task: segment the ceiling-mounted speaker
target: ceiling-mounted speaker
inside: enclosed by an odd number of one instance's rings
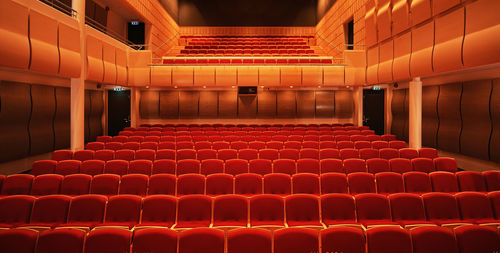
[[[257,94],[257,86],[241,86],[239,87],[238,88],[238,95],[241,96],[256,96]]]

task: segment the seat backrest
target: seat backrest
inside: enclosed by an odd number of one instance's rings
[[[176,215],[177,198],[172,196],[158,195],[148,196],[143,199],[142,214],[141,225],[160,225],[170,227],[175,223]]]
[[[132,233],[129,229],[111,228],[103,228],[90,231],[86,238],[84,252],[87,253],[102,253],[100,252],[118,253],[129,252],[131,243]]]
[[[448,193],[427,193],[422,195],[423,200],[425,209],[426,209],[426,213],[428,220],[433,221],[438,221],[446,223],[446,220],[459,220],[460,216],[457,202],[454,196]]]
[[[389,199],[391,207],[391,211],[392,217],[394,221],[406,221],[404,220],[413,221],[426,221],[425,211],[422,200],[420,196],[416,194],[406,193],[396,193],[389,195]]]
[[[272,236],[271,231],[263,229],[253,228],[244,228],[242,229],[232,230],[228,232],[227,239],[227,252],[231,252],[250,253],[254,252],[271,253],[272,251]]]
[[[108,223],[112,223],[116,222],[130,224],[138,224],[142,207],[142,200],[141,196],[129,195],[110,196],[106,207],[105,222]]]
[[[251,226],[270,225],[284,226],[284,201],[282,197],[272,194],[262,194],[260,195],[256,195],[250,198],[250,222]]]
[[[131,252],[138,253],[161,252],[176,252],[177,248],[177,238],[178,236],[176,231],[165,228],[148,228],[134,231],[132,248]]]
[[[362,172],[356,172],[347,175],[349,190],[351,194],[369,193],[376,193],[375,179],[374,175],[370,173]]]
[[[355,196],[356,207],[357,213],[358,221],[375,220],[385,220],[392,221],[391,217],[389,201],[385,195],[370,193],[362,193],[364,194],[359,194]]]
[[[449,229],[443,227],[435,226],[423,226],[410,230],[411,234],[413,249],[413,253],[458,253],[457,243],[453,231]]]
[[[474,171],[461,171],[456,173],[457,178],[460,189],[460,191],[479,191],[483,192],[486,191],[486,184],[482,174],[480,172]]]
[[[319,200],[317,196],[308,194],[293,194],[285,198],[285,207],[286,217],[285,215],[286,223],[290,226],[313,225],[319,225],[320,218],[319,217]],[[300,208],[305,206],[309,208]]]
[[[460,192],[455,195],[461,215],[463,220],[474,219],[478,220],[483,219],[494,219],[493,214],[491,203],[485,193],[475,192]]]
[[[12,196],[7,196],[0,198],[0,223],[5,224],[9,224],[13,225],[20,224],[25,224],[29,223],[30,218],[33,206],[36,199],[34,196],[18,195]]]
[[[434,192],[447,192],[454,193],[459,191],[459,189],[457,179],[454,173],[443,171],[438,171],[429,173],[429,174],[432,186]]]
[[[292,175],[296,173],[296,163],[294,160],[288,159],[278,159],[273,162],[273,173],[280,173],[285,174]]]
[[[160,194],[165,195],[176,195],[176,183],[177,177],[176,179],[175,175],[169,174],[157,174],[149,177],[148,195]]]
[[[403,178],[405,186],[405,191],[409,193],[423,193],[432,192],[432,188],[429,176],[429,174],[423,172],[413,171],[411,172],[407,172],[403,174]]]
[[[271,173],[273,174],[268,174],[264,176],[264,193],[266,194],[270,194],[287,195],[291,194],[291,179],[290,175],[285,174],[281,173]]]
[[[35,177],[33,175],[21,174],[13,174],[15,175],[10,175],[5,178],[3,182],[2,188],[1,195],[29,195],[31,190],[32,184],[33,181]]]
[[[177,190],[176,192],[178,196],[196,194],[205,194],[205,177],[201,175],[197,174],[185,174],[177,177]]]
[[[229,174],[225,174],[219,173],[217,174],[212,174],[207,176],[206,179],[206,194],[209,195],[215,196],[216,195],[233,194],[234,180],[233,176]]]
[[[191,253],[203,252],[210,253],[224,253],[224,232],[220,230],[207,228],[193,228],[195,229],[186,230],[180,233],[179,238],[178,252]]]
[[[98,224],[104,222],[104,217],[107,201],[107,197],[102,195],[83,195],[72,198],[70,205],[68,217],[68,223],[78,223],[87,222],[91,224]]]
[[[367,248],[368,252],[375,253],[411,253],[412,251],[411,241],[409,233],[406,230],[399,227],[391,226],[385,227],[377,227],[366,230],[367,242]]]
[[[307,173],[299,173],[292,176],[292,194],[297,194],[301,193],[306,194],[312,194],[319,195],[320,193],[320,182],[319,177],[317,174]]]
[[[70,203],[71,197],[63,195],[49,195],[47,196],[42,196],[35,200],[30,220],[30,223],[41,224],[39,223],[54,225],[64,223],[66,222]]]
[[[273,173],[272,172],[272,163],[270,160],[262,159],[255,159],[249,161],[249,172],[252,173],[259,174],[263,176],[267,174]]]
[[[235,194],[246,195],[251,195],[262,194],[263,192],[263,179],[261,175],[252,173],[245,173],[243,174],[235,175],[234,184],[235,182],[234,189]]]
[[[212,200],[209,196],[201,195],[191,195],[187,196],[183,196],[178,199],[177,223],[180,228],[183,224],[191,222],[196,222],[198,226],[204,227],[208,227],[211,223],[212,211]]]
[[[322,252],[340,252],[361,253],[366,253],[365,244],[365,239],[364,232],[360,229],[348,227],[335,227],[327,229],[321,231],[321,244]]]
[[[322,220],[324,224],[329,225],[348,222],[352,222],[354,224],[356,221],[355,203],[353,195],[347,194],[331,193],[333,194],[323,194],[320,198],[321,204],[321,208]]]
[[[80,195],[89,194],[90,190],[91,180],[92,182],[92,176],[83,174],[76,174],[72,175],[69,175],[65,176],[61,184],[61,188],[60,193],[66,195]]]
[[[246,227],[248,220],[248,199],[241,195],[234,195],[223,195],[215,197],[213,201],[213,226],[241,226]]]
[[[232,160],[227,160],[225,163],[225,173],[235,176],[239,174],[248,173],[249,169],[248,161],[243,159],[230,159]]]
[[[129,194],[134,195],[145,196],[147,193],[148,184],[149,178],[147,175],[141,174],[130,174],[122,176],[120,183],[119,194]]]
[[[496,252],[500,251],[500,239],[497,230],[493,228],[486,226],[471,225],[467,226],[462,226],[455,229],[455,234],[457,239],[458,247],[462,253],[489,252]]]
[[[274,232],[274,253],[290,253],[313,252],[319,252],[318,232],[314,230],[305,228],[284,228],[286,229],[281,229]]]
[[[37,176],[33,179],[31,191],[31,195],[44,195],[59,194],[62,181],[64,177],[60,175],[54,174],[44,174],[46,175],[41,175]]]
[[[374,158],[366,160],[366,165],[369,173],[373,173],[386,172],[392,171],[390,169],[390,165],[388,160],[379,158]]]
[[[113,195],[117,195],[118,193],[119,188],[120,176],[113,174],[100,174],[102,175],[97,175],[93,177],[91,182],[90,189],[90,193],[92,194]]]
[[[24,253],[31,253],[35,252],[38,236],[38,231],[25,229],[8,229],[0,231],[0,252]]]
[[[403,179],[401,175],[401,174],[393,172],[380,172],[382,173],[377,173],[375,176],[377,187],[377,193],[382,194],[390,194],[395,193],[404,192],[404,188]]]

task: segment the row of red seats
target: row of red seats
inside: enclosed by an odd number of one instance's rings
[[[87,150],[80,150],[76,151],[66,150],[58,150],[53,152],[51,159],[55,161],[70,160],[86,161],[89,160],[101,160],[106,161],[115,159],[128,161],[137,160],[150,160],[150,161],[167,159],[176,161],[192,159],[201,161],[211,159],[218,159],[224,161],[235,159],[241,159],[249,161],[260,159],[269,160],[269,162],[281,159],[289,159],[295,161],[302,159],[312,159],[316,160],[335,159],[343,160],[352,159],[358,159],[367,160],[379,158],[386,160],[401,158],[407,159],[424,158],[434,159],[438,157],[436,150],[430,149],[427,151],[406,148],[397,150],[398,149],[387,148],[379,150],[368,148],[356,150],[357,149],[334,149],[328,148],[319,150],[315,149],[283,149],[278,151],[274,149],[263,149],[259,150],[255,149],[222,149],[218,150],[212,149],[180,149],[176,150],[170,149],[132,149],[132,146],[117,150],[96,148],[89,145]]]
[[[275,45],[279,47],[281,46],[292,45],[307,45],[307,41],[292,41],[280,40],[277,40],[273,41],[255,41],[257,42],[249,41],[190,41],[186,44],[191,45],[211,46],[218,45],[225,45],[230,46],[235,45],[240,46],[261,45]]]
[[[346,194],[330,194],[319,196],[307,194],[298,194],[282,197],[274,195],[264,194],[248,197],[240,195],[224,195],[213,197],[202,195],[190,195],[177,198],[165,195],[159,195],[143,197],[132,195],[105,196],[101,195],[87,195],[72,197],[65,195],[51,195],[38,197],[21,195],[4,197],[0,198],[1,227],[9,228],[26,226],[51,228],[68,226],[92,228],[96,226],[121,226],[127,228],[157,226],[173,228],[270,226],[275,227],[309,227],[321,229],[334,225],[350,225],[360,227],[370,227],[382,225],[391,225],[409,227],[426,225],[457,226],[457,224],[500,224],[500,192],[483,193],[475,192],[461,192],[453,195],[448,193],[429,193],[421,195],[406,193],[399,193],[388,195],[369,193],[359,194],[354,196]]]
[[[86,174],[74,174],[65,176],[54,174],[47,174],[36,176],[21,174],[8,176],[6,179],[0,178],[4,183],[0,186],[4,195],[40,195],[63,194],[73,195],[94,194],[114,195],[121,194],[145,195],[162,194],[182,196],[196,194],[214,195],[237,194],[247,195],[270,194],[286,195],[293,194],[312,194],[316,195],[334,193],[349,193],[353,195],[364,193],[374,193],[387,194],[405,192],[411,193],[444,192],[452,193],[470,191],[484,192],[500,190],[500,173],[496,171],[479,172],[465,171],[455,173],[439,171],[428,174],[414,171],[401,174],[392,172],[381,172],[376,174],[361,172],[347,174],[337,173],[314,174],[308,173],[300,173],[292,175],[277,173],[262,175],[250,173],[244,173],[236,175],[218,173],[205,176],[198,174],[185,174],[177,176],[170,174],[155,174],[151,176],[140,174],[129,174],[120,176],[116,174],[102,174],[90,171],[94,176]],[[108,173],[121,173],[111,171]]]
[[[250,59],[246,58],[235,59],[223,58],[199,58],[177,59],[172,58],[170,59],[163,59],[163,64],[332,64],[334,60],[330,59],[299,58],[293,59],[294,58],[286,59],[277,59],[271,58],[267,59],[261,58]],[[202,55],[207,57],[220,56],[230,56],[227,54],[213,54],[209,52],[210,55]],[[178,55],[180,57],[191,56],[189,55]],[[270,56],[269,54],[264,56]]]
[[[216,128],[221,127],[231,128],[232,127],[240,127],[238,128],[249,127],[253,128],[260,127],[268,128],[271,127],[277,127],[281,128],[284,127],[288,128],[301,127],[309,127],[313,128],[324,127],[356,127],[351,123],[342,123],[344,124],[337,123],[327,124],[329,123],[313,124],[222,124],[218,123],[210,124],[196,124],[198,123],[182,124],[151,124],[145,123],[140,125],[140,127],[212,127]],[[365,128],[370,129],[366,126],[362,126],[358,128]]]
[[[34,230],[16,229],[0,231],[0,251],[5,252],[28,253],[79,253],[83,252],[88,253],[144,253],[159,252],[182,253],[243,253],[257,252],[262,253],[293,253],[316,252],[326,253],[333,252],[364,253],[458,253],[460,248],[460,253],[488,253],[500,251],[500,238],[497,230],[491,227],[472,225],[463,225],[452,230],[435,226],[420,227],[409,231],[401,228],[388,226],[371,228],[365,231],[357,228],[343,227],[333,227],[319,231],[307,228],[282,228],[274,232],[257,228],[241,228],[228,231],[226,235],[222,230],[214,228],[196,228],[180,232],[163,228],[148,228],[132,231],[116,228],[103,228],[86,232],[81,230],[65,228],[40,232]]]
[[[186,49],[238,49],[251,49],[249,50],[256,49],[308,49],[311,47],[308,45],[275,45],[259,44],[255,44],[233,45],[224,45],[218,44],[220,45],[188,45],[183,48]]]
[[[170,135],[175,136],[186,135],[190,135],[194,136],[199,135],[219,135],[223,136],[230,135],[256,135],[258,136],[263,135],[272,136],[276,135],[283,136],[333,136],[338,136],[345,135],[349,136],[360,135],[362,136],[375,135],[374,130],[319,130],[321,131],[313,130],[282,130],[276,131],[272,130],[260,131],[261,130],[250,131],[240,130],[242,131],[222,130],[198,130],[190,129],[186,131],[182,131],[180,130],[176,131],[170,130],[169,131],[167,127],[162,129],[153,127],[149,129],[142,128],[120,131],[122,132],[133,133],[138,132],[153,133],[159,133],[162,135]],[[384,136],[393,136],[391,135],[381,135]]]
[[[337,142],[333,141],[303,141],[305,142],[291,141],[284,142],[276,141],[267,141],[269,142],[257,141],[250,142],[238,141],[229,142],[223,141],[200,141],[196,142],[188,141],[181,141],[177,142],[167,141],[159,141],[161,142],[148,141],[144,142],[132,141],[130,137],[128,142],[91,142],[86,144],[86,149],[95,151],[104,149],[115,150],[129,149],[130,150],[149,149],[154,151],[163,149],[180,150],[190,149],[197,150],[213,150],[217,151],[230,149],[233,150],[246,150],[248,149],[258,151],[273,149],[277,152],[282,152],[282,150],[291,150],[298,153],[314,151],[306,151],[313,148],[315,153],[321,152],[318,150],[333,149],[339,150],[352,149],[358,150],[367,149],[373,149],[376,153],[376,157],[378,157],[379,150],[387,149],[402,150],[408,153],[413,157],[419,157],[419,151],[415,149],[407,148],[407,144],[402,141],[390,141],[392,142],[378,141],[371,142],[365,141],[359,141],[355,142],[349,141],[341,141]],[[316,153],[316,160],[318,156]]]
[[[181,49],[179,53],[183,55],[188,54],[198,54],[221,55],[240,55],[238,56],[247,55],[264,55],[269,56],[278,55],[276,56],[282,55],[299,56],[303,55],[305,56],[310,55],[316,52],[312,49],[297,49],[299,48],[291,49],[286,49],[285,46],[281,47],[276,45],[277,49],[253,49],[250,47],[239,49]],[[210,46],[198,46],[201,47],[212,47]],[[215,47],[223,47],[221,46],[212,46]],[[293,45],[288,47],[294,47]],[[301,46],[295,46],[298,47],[303,47]]]
[[[103,160],[94,159],[82,161],[76,160],[45,160],[35,161],[32,165],[31,173],[37,175],[54,173],[63,175],[79,173],[84,173],[94,175],[100,173],[91,173],[91,171],[110,173],[109,170],[119,175],[137,173],[149,175],[163,173],[182,175],[190,173],[202,174],[225,173],[235,175],[243,173],[254,173],[263,175],[274,173],[283,173],[291,175],[298,173],[305,173],[322,174],[331,172],[342,173],[367,172],[371,173],[386,172],[402,173],[416,171],[428,173],[436,171],[443,171],[454,172],[458,171],[456,161],[452,158],[443,157],[434,159],[424,158],[416,158],[412,159],[400,158],[389,159],[373,158],[367,160],[352,158],[343,160],[337,159],[324,159],[320,160],[307,158],[294,160],[290,159],[277,159],[273,161],[266,159],[255,159],[251,160],[237,159],[222,160],[213,158],[201,160],[189,159],[180,160],[168,159],[147,160],[143,159],[132,159],[134,154],[116,151],[115,159]]]

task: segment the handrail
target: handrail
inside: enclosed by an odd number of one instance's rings
[[[340,53],[343,53],[343,51],[339,49],[329,41],[327,40],[317,32],[316,31],[316,35],[319,35],[317,36],[326,42],[332,47]]]
[[[159,46],[153,51],[153,55],[161,48],[166,44],[179,35],[181,35],[177,32],[172,36]]]
[[[57,0],[41,0],[41,2],[50,6],[55,9],[68,15],[75,18],[77,13],[76,10],[72,9],[72,7],[67,5],[64,3]]]

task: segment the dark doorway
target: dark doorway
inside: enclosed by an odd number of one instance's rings
[[[122,131],[124,127],[130,127],[130,90],[117,91],[109,90],[108,93],[108,136],[114,136],[118,135],[119,131]]]
[[[344,27],[345,33],[345,39],[347,46],[346,44],[346,49],[349,50],[353,50],[354,48],[354,22],[352,18],[350,21],[345,24],[345,29]]]
[[[128,33],[127,39],[134,44],[138,45],[142,45],[145,44],[145,24],[142,22],[136,21],[132,21],[128,23]],[[140,49],[144,50],[144,47],[140,47]]]
[[[385,91],[381,89],[382,90],[363,90],[363,124],[370,127],[370,129],[374,130],[377,135],[381,135],[384,134],[385,112]]]

